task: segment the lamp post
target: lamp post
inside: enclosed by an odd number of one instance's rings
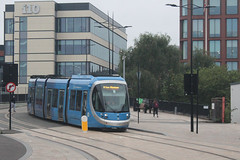
[[[114,29],[115,29],[126,28],[124,29],[129,28],[133,26],[122,26],[124,27],[120,26],[114,26],[114,21],[113,19],[112,33],[112,72],[114,68]],[[125,64],[125,57],[124,59],[124,66]],[[125,77],[125,74],[124,75]]]
[[[111,55],[110,40],[110,18],[108,13],[108,21],[102,22],[97,22],[101,24],[106,24],[107,22],[108,26],[108,39],[109,55],[109,76],[111,73],[113,73],[114,65],[114,30],[116,29],[125,28],[129,28],[133,26],[115,26],[114,21],[114,15],[112,15],[112,30],[111,28],[112,34],[112,72],[111,71],[111,64],[110,66],[111,62],[110,64],[111,59]],[[100,28],[106,28],[103,26],[94,26]]]
[[[190,95],[191,111],[191,132],[195,131],[194,130],[193,117],[193,94],[194,96],[193,90],[194,86],[193,81],[193,62],[192,57],[193,59],[192,40],[192,11],[195,9],[206,8],[211,8],[207,5],[202,7],[194,4],[192,2],[192,0],[191,0],[189,5],[185,5],[179,6],[175,4],[166,4],[167,6],[176,7],[180,7],[180,8],[182,7],[187,9],[190,10],[190,26],[189,24],[190,28],[190,71],[191,69],[190,74]],[[215,6],[210,6],[213,7]],[[193,7],[194,5],[194,8]]]

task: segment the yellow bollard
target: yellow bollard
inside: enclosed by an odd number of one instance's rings
[[[88,130],[88,119],[86,115],[84,115],[81,117],[81,121],[82,127],[83,132],[87,132]]]

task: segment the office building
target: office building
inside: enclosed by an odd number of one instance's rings
[[[240,14],[239,0],[182,0],[180,2],[180,44],[182,52],[182,57],[181,62],[186,63],[190,61],[191,53],[191,34],[192,36],[192,50],[194,55],[196,49],[203,50],[207,54],[215,58],[216,65],[221,66],[226,65],[229,70],[239,70],[240,68],[239,64],[240,62],[239,48],[240,44],[239,28]],[[191,1],[192,1],[193,5],[193,9],[191,11],[190,7]],[[191,30],[190,22],[192,18],[192,35]],[[213,6],[207,9],[206,6]]]
[[[13,4],[7,5],[5,7],[4,18],[5,35],[4,33],[5,53],[5,63],[11,63],[18,64],[19,68],[19,85],[17,89],[27,86],[28,81],[31,75],[60,75],[69,77],[74,74],[79,74],[106,73],[111,73],[117,71],[120,59],[119,52],[127,49],[127,35],[124,27],[91,4],[89,3],[57,3],[53,1],[18,1]],[[26,91],[16,91],[21,93]]]

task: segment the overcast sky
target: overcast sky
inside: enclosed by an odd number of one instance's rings
[[[55,2],[60,3],[74,3],[89,2],[99,9],[105,13],[109,12],[110,17],[114,11],[114,19],[118,22],[123,26],[128,25],[132,26],[132,28],[127,28],[128,42],[128,47],[133,46],[134,44],[134,39],[138,38],[140,34],[147,32],[155,34],[168,34],[171,38],[171,44],[179,45],[179,8],[174,8],[166,6],[165,4],[171,3],[179,5],[179,0],[55,0]],[[1,0],[0,11],[0,44],[4,43],[3,27],[4,23],[3,22],[4,18],[5,4],[14,4],[14,0]],[[18,1],[26,1],[24,0],[15,0]]]

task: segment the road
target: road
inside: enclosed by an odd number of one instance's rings
[[[224,126],[220,124],[207,123],[202,119],[200,127],[200,133],[204,133],[204,135],[201,134],[197,135],[188,131],[189,125],[188,117],[168,114],[161,112],[159,118],[154,118],[149,114],[140,113],[140,124],[137,123],[137,116],[136,112],[132,112],[130,128],[125,132],[110,132],[95,130],[90,130],[86,133],[82,132],[81,128],[60,123],[44,120],[27,114],[26,109],[25,105],[17,107],[17,112],[12,115],[12,129],[20,132],[12,134],[4,134],[9,138],[13,138],[21,142],[25,146],[27,151],[22,159],[56,159],[60,160],[71,159],[91,159],[95,160],[110,159],[114,160],[121,159],[139,160],[154,159],[174,159],[172,160],[179,159],[214,159],[218,160],[225,159],[240,159],[240,134],[234,133],[233,133],[231,138],[229,138],[230,143],[226,141],[222,142],[216,140],[221,138],[221,132],[219,137],[216,135],[213,139],[211,134],[216,134],[215,130],[224,129],[228,128],[227,134],[231,128],[239,133],[240,133],[240,125],[234,125],[233,129],[231,124]],[[0,109],[0,129],[8,128],[8,116],[7,109]],[[205,136],[206,128],[214,127],[209,134]],[[236,142],[232,143],[236,137]],[[224,136],[227,140],[228,136]]]

